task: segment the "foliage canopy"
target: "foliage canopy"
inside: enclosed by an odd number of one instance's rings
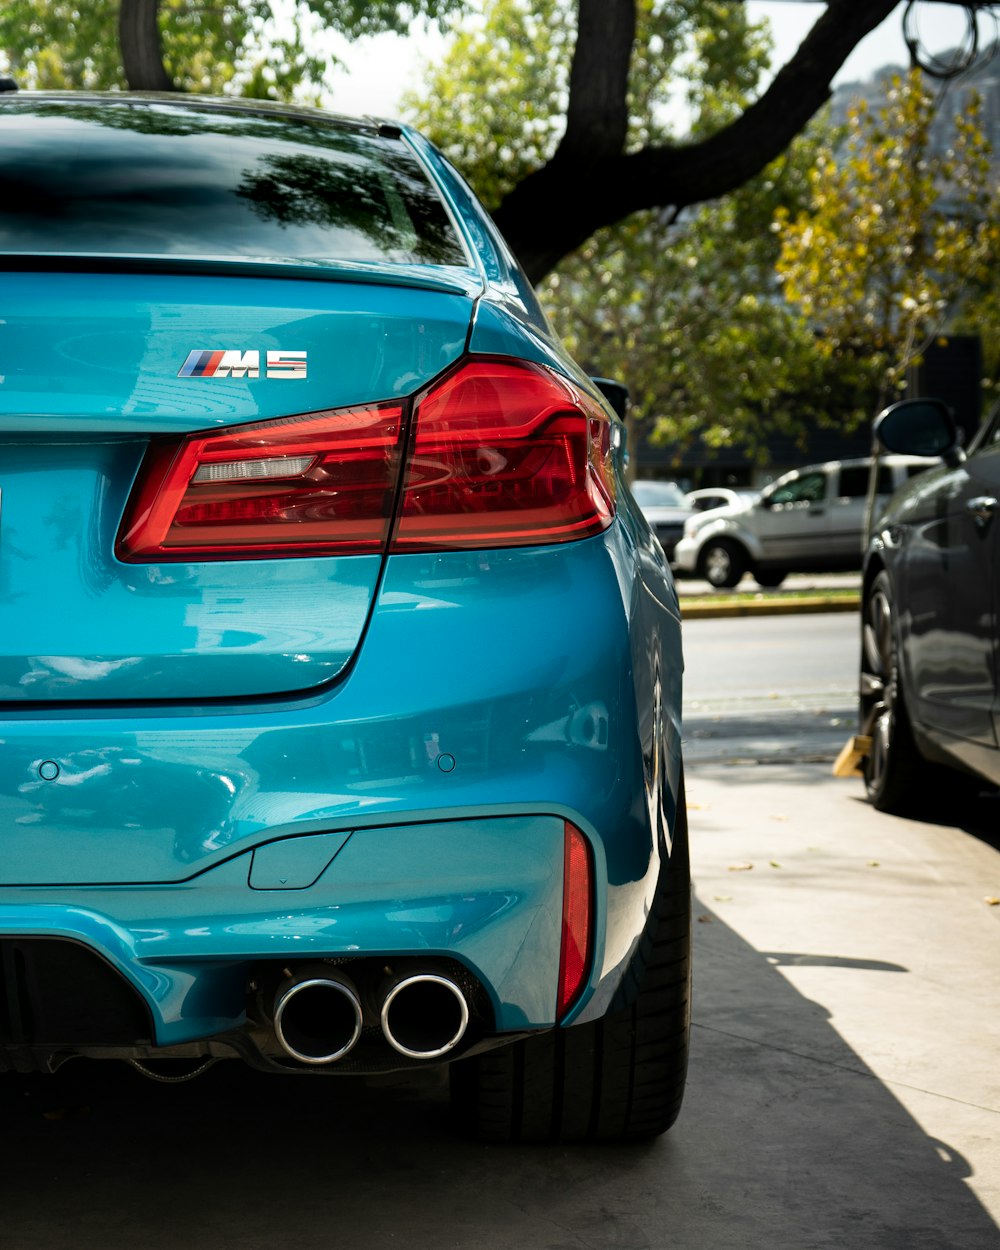
[[[817,349],[829,359],[862,359],[879,381],[879,403],[891,401],[906,386],[907,374],[933,340],[970,305],[994,289],[1000,250],[1000,198],[991,170],[991,151],[982,131],[982,104],[977,94],[969,93],[954,120],[953,140],[946,148],[935,146],[932,127],[937,102],[917,70],[893,81],[884,106],[874,109],[859,100],[849,112],[847,137],[839,146],[822,145],[809,176],[809,203],[797,213],[781,207],[775,218],[782,242],[777,267],[787,299],[798,307],[817,332]]]
[[[315,32],[325,25],[351,38],[390,31],[402,34],[419,18],[439,20],[464,8],[465,0],[300,0],[285,8],[293,20],[277,23],[284,10],[276,0],[221,0],[208,6],[195,0],[153,0],[165,69],[177,88],[204,93],[232,92],[257,98],[318,100],[331,58],[315,54]],[[144,0],[92,0],[84,5],[72,0],[9,0],[0,9],[0,47],[21,84],[40,89],[126,89],[128,85],[117,32],[121,12],[142,4]]]
[[[806,418],[860,419],[867,412],[866,377],[826,367],[807,322],[780,299],[774,269],[781,242],[770,226],[779,207],[796,213],[805,206],[819,136],[808,136],[742,188],[716,202],[679,214],[662,210],[637,213],[623,223],[600,230],[541,283],[540,292],[552,320],[573,353],[595,374],[626,377],[631,388],[634,432],[649,431],[680,448],[698,438],[711,449],[738,442],[759,451],[766,435],[777,430],[799,434]],[[560,137],[544,124],[566,91],[568,49],[574,38],[575,7],[559,0],[547,0],[544,8],[524,0],[491,0],[479,28],[459,32],[421,95],[404,102],[412,118],[462,169],[487,203],[496,206],[515,182],[548,160]],[[746,104],[768,66],[769,38],[765,27],[749,23],[742,4],[692,1],[683,7],[645,5],[635,32],[628,126],[630,144],[666,141],[678,125],[707,136],[727,124]],[[681,108],[673,95],[677,81],[688,83]]]

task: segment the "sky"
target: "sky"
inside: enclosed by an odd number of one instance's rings
[[[324,102],[331,109],[348,114],[368,113],[384,117],[397,117],[399,99],[406,90],[420,89],[424,67],[441,55],[446,40],[438,32],[416,27],[409,37],[377,36],[352,44],[335,38],[332,45],[346,67],[332,74],[332,95]],[[822,4],[793,0],[748,0],[748,9],[754,20],[769,17],[775,41],[774,64],[778,66],[790,58],[822,10]],[[908,53],[902,34],[903,3],[853,51],[836,81],[863,80],[887,63],[908,64]],[[923,43],[932,51],[941,51],[960,42],[965,32],[965,13],[953,4],[921,2],[917,26]]]

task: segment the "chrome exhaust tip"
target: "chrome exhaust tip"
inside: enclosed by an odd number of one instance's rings
[[[283,1050],[292,1058],[303,1063],[317,1065],[332,1063],[346,1056],[360,1038],[362,1029],[362,1008],[357,990],[349,979],[336,973],[314,970],[300,973],[280,986],[275,999],[274,1028],[276,1037]]]
[[[385,995],[381,1011],[381,1027],[386,1040],[399,1054],[416,1059],[429,1059],[445,1055],[459,1044],[469,1024],[469,1008],[464,993],[453,980],[435,973],[419,973],[402,977],[393,983]]]

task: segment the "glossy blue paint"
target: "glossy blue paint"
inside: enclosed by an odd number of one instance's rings
[[[88,884],[92,908],[102,915],[128,882],[155,887],[161,915],[171,894],[197,900],[207,873],[280,836],[357,830],[392,823],[534,815],[571,819],[592,839],[599,876],[597,955],[591,989],[610,993],[637,940],[636,918],[649,903],[658,857],[647,802],[650,746],[640,740],[630,618],[649,598],[636,579],[627,528],[620,523],[587,542],[517,551],[391,556],[374,617],[358,662],[342,685],[318,698],[242,709],[148,709],[7,714],[0,767],[0,818],[4,848],[0,905],[31,883],[68,889]],[[656,663],[679,683],[679,622],[662,607]],[[193,939],[187,955],[212,961],[245,955],[226,938],[212,951]],[[42,760],[59,764],[59,778],[45,783],[37,773]],[[457,762],[452,773],[440,770],[436,758],[447,751]],[[213,921],[224,936],[235,922],[226,910]]]
[[[173,275],[6,273],[3,278],[4,304],[0,335],[3,380],[0,384],[0,433],[30,435],[77,434],[89,441],[119,434],[177,433],[407,396],[454,361],[464,348],[480,279],[472,271],[448,270],[466,290],[461,294],[396,285],[368,281],[372,266],[354,272],[357,280],[309,281],[197,275]],[[244,378],[181,378],[177,376],[191,349],[229,348],[307,350],[308,368],[306,379]]]
[[[7,701],[198,699],[257,695],[309,688],[334,679],[353,655],[368,615],[380,567],[379,556],[247,562],[124,564],[112,558],[115,536],[143,447],[134,441],[78,442],[10,443],[2,448],[3,533],[0,543],[0,699]]]

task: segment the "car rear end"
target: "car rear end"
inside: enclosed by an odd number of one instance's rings
[[[275,1071],[373,1071],[469,1056],[516,1037],[601,1016],[622,992],[670,844],[679,783],[677,604],[643,525],[619,504],[615,422],[518,294],[485,218],[470,218],[465,189],[417,140],[398,130],[190,100],[24,97],[3,103],[2,318],[0,325],[0,692],[3,727],[0,754],[0,955],[0,1067],[51,1070],[71,1056],[206,1060],[234,1056]]]

